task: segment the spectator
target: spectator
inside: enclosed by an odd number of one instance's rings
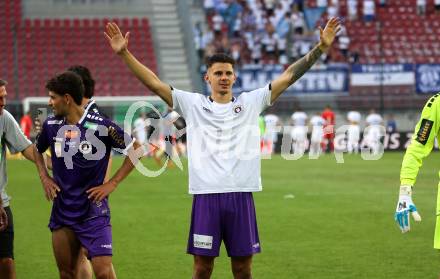
[[[327,10],[328,18],[337,17],[338,15],[338,7],[339,6],[335,5],[332,4],[328,6]]]
[[[426,0],[417,0],[416,4],[417,6],[417,14],[419,15],[423,15],[421,16],[425,15],[426,11]]]
[[[343,29],[342,27],[338,37],[339,49],[345,60],[349,59],[348,58],[348,54],[350,43],[350,39],[347,33],[345,26]]]
[[[278,39],[278,35],[273,31],[273,27],[269,26],[271,27],[268,27],[268,31],[265,35],[262,40],[263,50],[265,57],[266,61],[270,64],[271,64],[275,63],[276,59],[277,43]]]
[[[257,42],[256,40],[251,50],[251,57],[254,64],[259,64],[262,58],[262,49],[263,47],[259,39]]]
[[[321,9],[326,10],[328,5],[328,1],[326,0],[317,0],[316,3],[316,4],[318,8],[323,8]]]
[[[233,33],[233,36],[236,38],[240,38],[241,34],[242,26],[242,22],[241,13],[239,13],[237,18],[235,19],[234,24],[232,29]]]
[[[226,10],[225,8],[222,12],[223,19],[226,24],[227,24],[228,28],[228,32],[229,36],[232,36],[235,22],[236,20],[242,12],[242,6],[239,4],[234,0],[225,0]]]
[[[439,13],[440,11],[440,0],[434,0],[434,4],[436,12],[437,13]]]
[[[214,14],[212,18],[212,25],[214,32],[216,36],[220,36],[221,34],[222,26],[224,21],[222,16],[217,12],[214,12]]]
[[[296,9],[295,7],[291,16],[291,20],[295,34],[302,35],[304,34],[305,25],[304,14]]]
[[[348,15],[348,19],[352,21],[355,20],[357,20],[358,12],[357,10],[358,2],[357,0],[348,0],[347,3]]]
[[[207,16],[212,16],[210,15],[214,14],[215,10],[215,5],[214,0],[204,0],[203,4],[205,12]]]
[[[364,21],[369,22],[374,20],[375,18],[375,4],[374,0],[364,0],[363,5],[363,11]]]
[[[204,43],[204,36],[200,22],[197,22],[193,30],[194,34],[194,39],[195,47],[200,61],[201,60],[202,62],[204,55],[204,50],[206,46]]]
[[[388,115],[386,125],[386,132],[390,134],[393,133],[397,132],[397,124],[394,118],[393,114],[389,114],[391,115]]]
[[[289,33],[291,25],[291,15],[290,13],[286,13],[282,19],[280,20],[276,26],[276,33],[278,34],[279,38],[287,39],[287,37]]]
[[[281,3],[278,3],[274,11],[274,18],[273,23],[272,21],[273,26],[277,26],[282,19],[284,18],[287,11],[283,6]]]
[[[356,47],[352,48],[352,49],[349,54],[348,62],[352,64],[358,64],[359,62],[360,55],[359,54],[359,49]]]
[[[231,47],[231,54],[232,58],[236,61],[237,65],[241,65],[242,64],[241,53],[241,45],[238,43],[233,43]]]
[[[256,24],[257,20],[255,15],[253,11],[247,6],[245,6],[243,10],[242,19],[242,31],[245,32],[255,32],[256,30]]]
[[[28,138],[26,139],[30,139],[30,136],[32,128],[32,124],[33,122],[31,117],[31,113],[30,111],[26,111],[28,112],[24,115],[23,116],[20,121],[20,125],[21,129],[26,137]]]

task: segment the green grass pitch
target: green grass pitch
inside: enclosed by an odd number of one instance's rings
[[[421,224],[413,224],[410,234],[401,234],[393,220],[393,216],[397,200],[402,153],[386,153],[379,161],[364,161],[358,156],[345,156],[345,164],[337,164],[332,155],[326,155],[317,160],[310,160],[305,157],[295,161],[288,161],[278,156],[262,161],[263,192],[254,194],[263,253],[254,257],[253,270],[254,278],[305,278],[330,278],[407,279],[436,278],[440,270],[440,254],[432,248],[436,212],[435,212],[440,154],[436,153],[426,159],[415,188],[414,200],[423,219]],[[192,257],[185,254],[191,206],[191,196],[187,194],[187,167],[182,171],[174,168],[155,178],[144,177],[135,170],[112,195],[110,200],[112,212],[114,263],[118,278],[191,278],[192,268]],[[51,236],[47,226],[51,204],[46,201],[34,166],[26,161],[10,161],[8,165],[9,180],[8,191],[13,198],[11,204],[15,219],[15,250],[18,278],[57,278],[57,272],[51,246]],[[222,246],[221,256],[216,260],[213,278],[231,278],[229,259]],[[115,158],[114,169],[122,163],[121,158]],[[151,168],[156,167],[150,159],[145,162]]]

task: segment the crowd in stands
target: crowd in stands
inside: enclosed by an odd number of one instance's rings
[[[228,52],[240,64],[289,64],[305,54],[319,41],[319,31],[316,26],[324,26],[326,21],[332,17],[340,17],[347,26],[352,22],[359,21],[364,23],[373,22],[377,19],[377,10],[391,4],[386,0],[315,0],[311,1],[303,0],[203,0],[203,6],[206,16],[206,26],[198,22],[195,27],[195,41],[200,61],[216,52]],[[336,47],[329,54],[322,57],[321,63],[337,62],[350,63],[358,63],[361,53],[359,44],[355,44],[344,26],[338,36]],[[440,0],[429,1],[425,0],[400,0],[406,5],[414,5],[414,12],[422,16],[427,13],[427,4],[432,5],[436,12],[440,11]]]

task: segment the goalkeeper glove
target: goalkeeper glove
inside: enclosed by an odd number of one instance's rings
[[[400,186],[399,202],[398,200],[395,216],[395,220],[398,224],[403,234],[404,233],[410,231],[410,221],[409,214],[410,212],[416,222],[421,222],[421,217],[417,211],[416,207],[413,202],[411,197],[412,193],[412,186],[404,185]]]

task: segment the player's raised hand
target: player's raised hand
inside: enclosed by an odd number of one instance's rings
[[[60,188],[59,187],[53,179],[52,177],[48,176],[46,176],[41,179],[45,193],[46,199],[52,201],[57,197],[57,193],[60,192]]]
[[[122,33],[116,23],[110,22],[106,24],[106,30],[104,34],[108,41],[109,41],[110,45],[115,53],[120,54],[127,49],[128,45],[129,33],[128,31],[123,37]]]
[[[85,192],[88,194],[88,198],[94,202],[99,202],[106,198],[109,194],[115,190],[117,185],[116,184],[109,181],[109,182],[102,184],[102,185],[91,188]]]
[[[2,231],[6,229],[8,225],[8,218],[7,214],[2,205],[0,205],[0,231]]]
[[[329,49],[335,38],[337,33],[339,32],[341,28],[339,19],[334,17],[327,22],[327,23],[324,29],[323,30],[320,26],[319,28],[320,32],[320,40],[321,50],[326,51]]]
[[[413,217],[415,221],[419,222],[421,221],[421,217],[417,211],[417,209],[411,197],[412,193],[412,186],[402,185],[400,188],[400,192],[395,215],[395,220],[401,229],[402,233],[408,232],[410,229],[410,217],[409,219],[410,212]]]

